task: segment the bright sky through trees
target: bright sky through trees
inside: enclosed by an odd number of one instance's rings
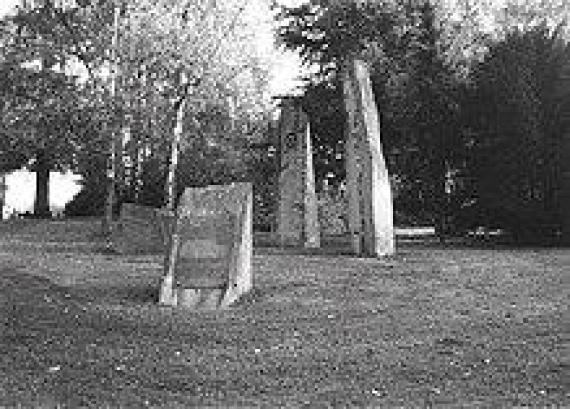
[[[298,81],[300,60],[295,54],[287,51],[279,51],[275,50],[274,39],[271,25],[264,24],[258,27],[259,37],[259,45],[265,52],[273,54],[273,64],[271,74],[270,93],[273,95],[282,95],[299,85]],[[0,18],[6,14],[14,11],[16,6],[22,0],[0,0]],[[257,8],[260,14],[257,18],[257,21],[267,21],[269,16],[265,15],[268,11],[268,6]],[[295,5],[303,2],[300,0],[280,0],[281,3],[288,5]],[[267,0],[251,0],[249,1],[267,4]]]
[[[19,0],[3,0],[1,1],[0,2],[0,16],[2,16],[9,12],[13,10],[16,4],[18,4]]]
[[[253,3],[259,2],[259,7],[251,7],[255,11],[250,17],[248,23],[256,27],[257,35],[257,46],[263,53],[267,53],[272,64],[270,68],[270,82],[268,91],[270,95],[279,95],[286,94],[298,85],[296,78],[299,74],[299,59],[292,52],[280,52],[275,48],[270,11],[266,0],[249,0]],[[32,209],[33,205],[35,174],[26,172],[15,172],[7,178],[8,192],[6,199],[6,208],[11,208],[21,212]],[[50,184],[50,202],[52,206],[61,206],[72,198],[79,190],[75,179],[69,175],[54,176]],[[0,18],[7,14],[12,14],[21,0],[0,0]],[[78,64],[73,70],[77,74],[81,75],[81,68]],[[259,15],[255,14],[256,10]]]
[[[35,189],[35,174],[27,171],[17,171],[7,176],[5,182],[7,186],[4,210],[3,208],[5,218],[14,210],[21,212],[30,211],[33,209]],[[52,172],[49,200],[51,209],[61,208],[79,192],[80,188],[77,175],[68,173],[64,174],[56,172]],[[0,0],[0,18],[14,11],[16,5],[20,3],[20,0]]]
[[[260,7],[254,7],[258,12],[259,16],[251,15],[251,23],[256,26],[258,46],[271,56],[270,79],[270,88],[268,92],[275,96],[289,93],[300,85],[299,77],[301,73],[299,57],[295,53],[288,51],[276,50],[269,13],[268,0],[249,0],[254,4],[258,3]],[[542,13],[544,5],[552,6],[559,5],[555,12],[544,14],[550,17],[561,18],[569,12],[570,4],[567,0],[475,0],[467,3],[475,5],[477,10],[476,14],[481,24],[481,28],[489,32],[494,30],[504,14],[505,5],[524,6],[521,10],[532,11],[533,6],[538,15]],[[0,17],[13,11],[22,0],[0,0]],[[449,10],[460,10],[466,0],[432,0]],[[276,0],[281,4],[289,6],[296,6],[307,1],[305,0]],[[58,195],[58,187],[52,187],[52,194]]]

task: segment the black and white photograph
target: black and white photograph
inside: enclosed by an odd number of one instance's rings
[[[0,0],[0,409],[247,408],[570,408],[570,2],[566,0]]]

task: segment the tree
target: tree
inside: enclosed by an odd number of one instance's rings
[[[173,128],[183,129],[174,145],[185,151],[196,134],[209,138],[211,143],[220,144],[238,137],[240,127],[247,128],[252,121],[263,120],[267,104],[265,89],[267,78],[266,62],[251,41],[255,32],[251,17],[255,5],[238,0],[221,4],[207,3],[139,0],[127,1],[98,1],[82,0],[62,8],[50,0],[37,1],[33,7],[23,9],[8,22],[17,28],[10,32],[13,67],[34,63],[40,58],[43,71],[56,72],[69,79],[69,67],[80,68],[85,72],[80,81],[73,79],[76,90],[80,93],[79,103],[69,102],[91,113],[90,121],[81,125],[88,128],[69,145],[71,162],[88,175],[90,181],[102,182],[97,172],[81,162],[93,154],[113,158],[108,164],[118,166],[112,176],[109,193],[120,193],[126,197],[132,188],[136,199],[148,185],[142,182],[146,161],[157,164],[159,172],[168,159],[161,153],[167,151]],[[224,125],[218,128],[209,126],[205,121],[221,120]],[[115,48],[111,46],[115,27],[118,40]],[[219,113],[215,118],[207,115],[213,108]],[[114,77],[117,93],[109,83]],[[186,85],[180,80],[188,77]]]
[[[521,241],[544,238],[560,228],[561,210],[558,195],[561,190],[560,168],[561,164],[562,138],[569,127],[565,120],[569,111],[570,86],[562,79],[570,64],[570,47],[560,39],[561,27],[552,31],[545,23],[522,31],[517,28],[510,32],[504,39],[491,45],[489,53],[474,72],[474,90],[473,105],[478,107],[478,115],[473,118],[473,127],[476,131],[476,154],[473,172],[476,177],[478,202],[488,224],[494,223],[509,230]]]
[[[467,58],[459,51],[477,46],[469,42],[458,43],[450,33],[464,30],[462,26],[446,20],[446,11],[427,1],[390,3],[368,2],[363,5],[356,2],[321,2],[315,1],[300,7],[284,10],[280,18],[284,22],[279,34],[287,47],[298,49],[306,61],[318,65],[319,70],[308,83],[305,98],[307,107],[320,123],[319,130],[329,127],[336,137],[320,140],[325,152],[342,155],[342,133],[334,119],[338,120],[338,115],[325,120],[323,112],[338,112],[339,106],[333,97],[339,88],[338,75],[339,61],[352,54],[364,55],[371,63],[371,77],[380,112],[383,143],[391,172],[398,181],[398,204],[409,212],[421,212],[430,216],[424,222],[436,223],[438,233],[443,233],[449,196],[446,192],[446,176],[459,165],[463,143],[458,122],[460,92]],[[318,100],[326,93],[328,109]],[[337,162],[326,158],[329,164]]]
[[[419,31],[415,41],[410,48],[410,56],[404,80],[398,85],[406,87],[386,96],[387,105],[391,106],[390,115],[393,126],[400,130],[399,134],[404,135],[405,145],[400,140],[396,148],[400,150],[399,160],[405,162],[402,167],[407,167],[404,172],[421,202],[422,209],[430,218],[436,229],[436,233],[442,240],[448,229],[447,223],[451,197],[448,182],[448,174],[461,166],[463,144],[459,122],[459,98],[461,83],[455,67],[447,59],[448,45],[444,41],[443,29],[436,23],[436,8],[429,2],[424,2],[409,16],[412,21],[416,20]]]
[[[302,101],[303,110],[308,114],[311,126],[311,134],[314,153],[315,181],[318,190],[322,186],[325,180],[327,184],[338,186],[345,179],[344,154],[344,147],[346,116],[343,103],[342,89],[338,83],[310,83],[306,86]]]
[[[49,215],[48,191],[50,170],[72,166],[75,159],[75,151],[84,133],[82,128],[85,124],[83,107],[90,98],[89,91],[69,69],[69,61],[82,61],[91,73],[93,57],[88,50],[82,48],[80,42],[81,27],[77,18],[79,14],[77,9],[56,7],[50,0],[44,0],[21,6],[16,15],[5,19],[2,23],[4,42],[2,68],[6,85],[3,89],[6,102],[4,108],[12,111],[14,120],[6,122],[5,132],[10,135],[11,145],[10,152],[17,151],[23,164],[33,160],[33,168],[37,173],[35,213],[39,216]]]
[[[158,127],[171,142],[167,188],[167,202],[172,208],[176,194],[174,186],[179,150],[186,151],[195,138],[205,138],[210,145],[232,145],[235,138],[246,136],[242,129],[248,122],[263,119],[269,104],[265,92],[267,81],[267,61],[258,53],[254,41],[254,29],[245,18],[252,10],[252,5],[247,2],[239,0],[222,3],[210,2],[197,5],[191,1],[182,2],[164,1],[140,1],[130,6],[122,26],[120,54],[122,84],[128,84],[130,91],[122,94],[131,101],[123,101],[131,120],[137,116],[135,111],[149,107],[149,98],[167,112],[161,119],[157,118]],[[133,130],[137,127],[131,122],[128,129]],[[144,103],[137,106],[136,99]],[[136,140],[140,135],[131,134]],[[219,125],[211,126],[216,121]]]
[[[15,20],[18,36],[13,36],[4,49],[0,69],[2,77],[3,117],[4,155],[9,155],[18,159],[11,162],[11,167],[17,167],[30,163],[37,174],[36,197],[34,212],[37,216],[49,215],[48,191],[50,170],[65,168],[71,164],[73,153],[73,142],[81,123],[79,108],[81,104],[81,93],[76,84],[75,78],[68,76],[57,69],[61,63],[59,54],[52,54],[49,43],[29,30],[29,24],[37,19],[43,10],[27,11],[29,20],[19,14]]]

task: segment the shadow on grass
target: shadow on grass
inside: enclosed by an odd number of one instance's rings
[[[141,284],[126,286],[99,286],[74,290],[74,298],[83,303],[88,302],[100,304],[104,303],[134,306],[149,306],[158,304],[159,296],[159,285],[147,284]]]
[[[136,305],[145,306],[158,304],[159,295],[159,284],[153,282],[119,286],[98,286],[78,288],[71,286],[61,286],[54,283],[47,278],[38,276],[14,269],[2,269],[0,273],[0,298],[9,303],[24,303],[38,306],[42,303],[46,302],[52,305],[83,305],[89,302],[94,303],[107,303],[132,306]]]
[[[13,268],[0,269],[0,290],[4,298],[10,300],[25,296],[24,299],[29,301],[41,296],[48,295],[59,298],[65,298],[68,293],[67,288],[55,284],[45,277],[36,276]]]

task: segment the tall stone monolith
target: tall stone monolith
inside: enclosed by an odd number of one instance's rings
[[[279,128],[280,150],[279,203],[277,222],[277,233],[280,244],[284,246],[302,246],[306,248],[315,248],[320,247],[320,228],[318,218],[318,206],[315,188],[315,181],[310,126],[307,116],[296,101],[292,98],[283,98]]]
[[[370,79],[369,70],[365,62],[357,59],[346,61],[343,72],[343,88],[347,118],[346,163],[348,203],[348,219],[353,251],[357,255],[377,257],[391,254],[395,251],[391,186],[380,140],[380,124]]]

